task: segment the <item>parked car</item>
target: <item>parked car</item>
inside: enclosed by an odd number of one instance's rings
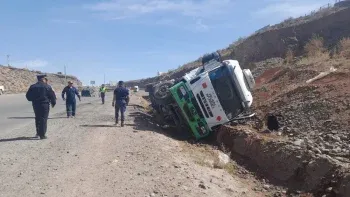
[[[138,92],[139,90],[139,86],[134,86],[133,89],[134,92]]]
[[[90,90],[89,89],[85,89],[81,91],[81,96],[86,97],[92,97],[92,94]]]

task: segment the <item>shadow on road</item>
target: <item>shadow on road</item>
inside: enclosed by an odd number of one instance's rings
[[[142,96],[142,98],[148,101],[150,101],[150,97],[148,96]]]
[[[144,109],[144,107],[140,105],[134,104],[129,104],[128,107],[137,107],[143,109]]]
[[[126,124],[128,123],[124,124],[126,126],[138,126],[135,124]]]
[[[35,119],[35,117],[8,117],[8,119]],[[50,117],[47,119],[65,119],[68,117],[54,117],[50,118]]]
[[[105,127],[117,127],[117,125],[79,125],[82,127],[89,127],[93,128],[102,127],[102,128]]]
[[[79,125],[82,127],[99,128],[98,127],[104,128],[113,127],[120,127],[120,123],[117,125]],[[126,126],[136,126],[136,124],[123,124]]]
[[[1,139],[0,138],[0,142],[4,142],[17,141],[21,141],[40,140],[39,138],[31,137],[17,137],[15,138]]]
[[[163,128],[160,123],[156,123],[158,122],[150,115],[142,112],[133,112],[129,114],[129,116],[134,117],[135,126],[133,128],[136,132],[139,131],[150,131],[155,132],[180,141],[186,141],[190,142],[192,141],[190,136],[188,132],[185,131],[181,132],[177,131],[177,129],[172,127]]]

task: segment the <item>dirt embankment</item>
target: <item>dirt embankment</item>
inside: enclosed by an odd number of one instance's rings
[[[233,158],[243,157],[245,163],[254,166],[253,170],[259,169],[264,175],[295,190],[301,190],[313,192],[317,196],[350,196],[350,165],[350,137],[349,133],[350,129],[350,57],[335,57],[330,59],[326,53],[320,56],[296,58],[290,64],[276,60],[271,60],[258,63],[252,73],[259,72],[254,93],[254,109],[258,118],[243,122],[244,126],[236,126],[236,122],[229,126],[222,127],[217,134],[217,140],[223,147],[231,152]],[[334,71],[322,78],[306,83],[319,75],[330,70]],[[267,68],[261,72],[261,67]]]
[[[251,36],[238,45],[223,51],[225,58],[236,58],[241,64],[245,66],[252,62],[262,61],[274,57],[285,57],[288,50],[292,50],[294,54],[298,56],[303,54],[305,45],[315,34],[325,39],[325,47],[332,49],[342,38],[350,36],[350,8],[339,10],[340,11],[335,10],[328,15],[303,23],[283,28],[275,29]]]
[[[255,101],[254,106],[255,111],[258,112],[259,116],[267,121],[269,116],[271,125],[265,125],[272,130],[279,130],[281,135],[285,135],[291,141],[303,141],[302,146],[309,146],[315,152],[329,155],[343,162],[349,162],[350,156],[349,138],[350,122],[350,83],[349,78],[350,76],[349,59],[332,59],[324,61],[316,61],[312,64],[308,65],[303,65],[281,66],[267,70],[261,76],[257,78],[257,86],[254,92]],[[319,75],[320,73],[329,71],[332,65],[336,70],[328,75],[322,78],[309,83],[307,81]],[[273,129],[273,116],[276,116],[275,121],[276,125]]]
[[[19,93],[26,92],[31,84],[35,83],[37,81],[36,76],[39,74],[43,74],[39,71],[30,71],[26,69],[21,69],[12,67],[2,66],[0,64],[0,85],[6,86],[5,87],[6,93]],[[66,86],[65,77],[64,75],[54,74],[50,74],[49,72],[48,76],[49,82],[51,86],[56,90],[54,91],[60,91]],[[70,80],[76,85],[74,86],[80,87],[83,83],[76,78],[77,77],[71,76],[67,76],[67,81]]]
[[[284,58],[289,50],[296,56],[304,54],[304,46],[315,34],[323,38],[324,38],[326,48],[333,49],[343,37],[350,37],[350,8],[329,8],[304,17],[300,17],[296,19],[288,20],[276,25],[268,30],[261,33],[257,33],[246,38],[241,41],[231,45],[231,46],[220,51],[220,52],[224,59],[237,59],[243,68],[251,68],[251,63],[277,57]],[[163,80],[172,79],[180,77],[194,68],[201,66],[199,59],[181,66],[181,68],[171,71],[162,76],[130,81],[126,82],[130,86],[138,85],[143,88],[145,84]]]

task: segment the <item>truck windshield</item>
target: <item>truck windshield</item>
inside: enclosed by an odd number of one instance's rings
[[[221,66],[221,67],[209,72],[209,77],[215,90],[215,91],[218,96],[219,101],[228,118],[231,119],[239,115],[243,110],[240,99],[234,85],[234,81],[232,78],[232,74],[229,69],[225,66]]]

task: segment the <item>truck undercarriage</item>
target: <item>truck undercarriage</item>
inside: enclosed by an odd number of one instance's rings
[[[155,114],[164,124],[176,127],[178,131],[189,133],[197,139],[203,138],[207,136],[219,126],[230,122],[252,117],[254,113],[249,113],[249,109],[252,102],[252,97],[250,91],[255,83],[249,69],[241,70],[237,61],[231,60],[221,62],[213,59],[214,55],[207,57],[207,62],[203,64],[203,68],[198,68],[185,75],[182,79],[174,80],[164,81],[146,85],[146,92],[148,92],[152,107],[156,113]]]

